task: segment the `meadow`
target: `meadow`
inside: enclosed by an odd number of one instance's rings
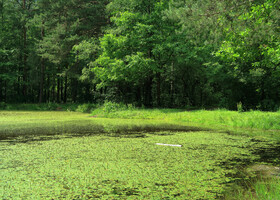
[[[78,112],[64,111],[0,111],[0,199],[279,199],[279,155],[279,123],[280,113],[272,113],[256,111],[242,113],[224,110],[208,111],[189,111],[169,109],[138,109],[109,104],[93,110],[91,114]],[[179,147],[156,145],[158,143],[183,145]]]

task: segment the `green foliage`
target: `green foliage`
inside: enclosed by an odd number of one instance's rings
[[[103,105],[94,110],[93,109],[92,115],[95,116],[99,116],[108,117],[114,115],[114,113],[118,113],[124,111],[129,111],[127,112],[135,110],[137,109],[131,104],[126,105],[122,103],[117,103],[109,101],[106,101]]]
[[[0,8],[0,101],[7,103],[43,103],[52,102],[60,104],[69,102],[102,104],[107,100],[148,107],[167,108],[224,108],[236,110],[236,102],[242,102],[244,110],[256,109],[268,111],[279,110],[280,64],[279,22],[280,12],[280,3],[276,0],[248,1],[232,0],[205,1],[189,0],[108,0],[91,1],[87,0],[68,1],[42,0],[1,0]]]
[[[7,106],[6,103],[2,102],[0,102],[0,110],[5,110]]]
[[[60,105],[56,103],[39,104],[6,104],[5,102],[4,106],[1,107],[1,110],[20,110],[37,111],[56,110]]]
[[[83,68],[82,74],[80,78],[83,82],[84,81],[91,78],[91,75],[88,69],[88,63],[92,61],[90,60],[96,59],[96,57],[100,47],[98,43],[99,42],[94,39],[93,38],[89,40],[85,40],[76,45],[74,45],[72,50],[75,55],[76,55],[75,58],[84,65]]]
[[[33,104],[12,104],[0,103],[0,110],[10,110],[29,111],[68,111],[87,112],[91,112],[97,106],[94,104],[63,104],[53,103]]]
[[[244,111],[243,109],[242,102],[238,102],[240,103],[237,103],[237,111],[240,113]]]
[[[130,88],[135,89],[141,87],[141,84],[148,82],[152,80],[158,81],[157,96],[157,105],[160,106],[161,90],[160,82],[161,74],[167,71],[167,70],[173,61],[172,55],[175,51],[175,47],[177,43],[177,38],[174,30],[179,27],[177,23],[172,23],[168,18],[164,18],[164,11],[168,9],[168,2],[157,2],[159,1],[142,2],[134,1],[133,3],[127,4],[125,8],[121,8],[118,6],[124,2],[114,1],[110,4],[110,10],[114,15],[111,19],[114,24],[113,28],[108,30],[107,33],[100,40],[102,50],[100,55],[97,60],[91,63],[94,72],[98,80],[100,81],[99,86],[103,88],[121,83],[127,84],[131,84]],[[146,92],[146,98],[151,95],[151,90]],[[146,10],[140,6],[145,3]],[[153,102],[148,102],[144,100],[144,104],[150,104]]]
[[[95,57],[86,53],[77,55],[77,51],[92,52],[96,52],[98,48],[98,44],[93,48],[88,43],[93,43],[101,32],[101,27],[107,24],[105,17],[105,6],[107,1],[90,2],[85,0],[79,1],[30,0],[18,1],[9,1],[3,0],[1,4],[0,30],[0,100],[9,103],[30,103],[55,102],[59,103],[64,102],[79,102],[83,103],[93,99],[91,95],[85,94],[92,90],[89,81],[81,83],[80,78],[82,74],[82,68],[86,66],[88,61]],[[77,44],[76,53],[71,49]],[[88,39],[90,42],[84,41]],[[84,51],[85,48],[90,49]]]
[[[81,104],[83,105],[79,105],[75,111],[84,113],[88,113],[92,112],[92,110],[96,108],[96,105],[92,104]]]
[[[127,108],[124,104],[121,104],[112,102],[108,101],[110,102],[105,102],[103,106],[103,111],[106,113],[114,112],[124,110]]]
[[[275,111],[278,107],[278,92],[276,91],[280,84],[278,75],[279,75],[278,57],[279,47],[278,43],[279,37],[279,30],[277,27],[279,15],[279,1],[264,1],[261,3],[256,2],[251,4],[250,8],[246,12],[242,13],[239,17],[227,26],[225,28],[227,35],[216,54],[225,65],[232,66],[229,70],[238,82],[240,86],[244,87],[245,95],[247,90],[252,98],[239,98],[244,104],[248,104],[249,107],[255,102],[259,102],[258,109]]]

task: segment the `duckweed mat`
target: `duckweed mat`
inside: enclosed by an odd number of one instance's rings
[[[0,127],[11,127],[10,132],[0,142],[0,199],[198,199],[214,199],[221,198],[236,182],[248,179],[255,174],[250,174],[243,170],[246,166],[260,161],[264,162],[266,157],[271,159],[265,152],[278,154],[275,142],[243,136],[197,129],[185,126],[177,126],[159,121],[145,120],[89,119],[86,114],[51,112],[32,114],[25,118],[24,113],[20,113],[0,121]],[[52,124],[70,131],[55,133],[36,132],[37,128],[48,129]],[[93,127],[97,126],[94,132],[77,132],[70,127],[83,127],[86,131],[89,125]],[[183,147],[160,146],[155,143],[178,144]],[[24,131],[17,134],[18,129]],[[35,130],[29,134],[28,130]]]

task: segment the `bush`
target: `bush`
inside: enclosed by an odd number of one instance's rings
[[[55,103],[47,103],[45,109],[46,110],[56,110],[59,106],[59,104]]]
[[[1,102],[0,103],[0,110],[5,110],[7,105],[5,104],[7,103]]]
[[[240,113],[244,111],[243,108],[242,102],[238,102],[240,103],[237,103],[237,111]]]
[[[261,104],[261,109],[264,111],[277,111],[278,107],[278,106],[273,100],[269,99],[266,99],[262,101]]]
[[[106,102],[105,102],[103,106],[103,112],[107,113],[119,111],[128,109],[127,108],[127,106],[125,104],[112,102],[110,101]]]
[[[92,104],[81,104],[83,105],[79,105],[75,111],[84,113],[88,113],[92,111],[92,110],[96,108],[96,105]]]

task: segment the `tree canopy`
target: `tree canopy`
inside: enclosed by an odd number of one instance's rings
[[[241,102],[246,109],[278,110],[280,105],[280,48],[279,35],[280,3],[276,0],[259,0],[251,1],[231,0],[203,1],[191,0],[187,1],[183,0],[66,0],[1,0],[0,5],[0,102],[18,103],[69,102],[84,102],[101,103],[107,100],[149,107],[195,107],[236,109],[236,105]]]

